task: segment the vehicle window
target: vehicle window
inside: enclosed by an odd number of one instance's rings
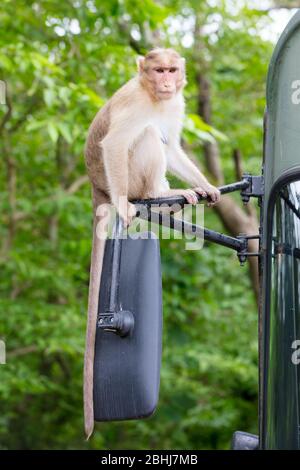
[[[267,372],[268,376],[267,401],[267,448],[285,449],[294,448],[300,448],[300,423],[299,419],[300,383],[300,310],[299,302],[300,294],[300,181],[287,184],[277,192],[273,216],[272,239],[272,245],[270,309],[270,328],[269,351]]]

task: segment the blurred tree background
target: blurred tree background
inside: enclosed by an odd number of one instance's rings
[[[249,275],[247,267],[241,268],[234,253],[224,248],[206,243],[201,251],[184,251],[183,241],[161,241],[164,296],[164,343],[159,406],[153,417],[143,421],[98,424],[93,437],[86,443],[83,432],[82,379],[92,222],[90,191],[84,165],[83,148],[88,126],[97,111],[113,92],[134,74],[136,57],[152,47],[160,45],[174,47],[186,57],[189,83],[185,91],[188,117],[185,124],[184,146],[215,184],[236,181],[242,159],[243,170],[260,174],[262,147],[262,126],[265,101],[265,79],[273,44],[260,33],[271,24],[268,8],[263,11],[253,8],[253,2],[212,0],[63,0],[2,0],[0,11],[0,78],[7,84],[6,105],[0,105],[0,213],[0,337],[6,341],[8,364],[0,366],[0,448],[5,449],[202,449],[229,448],[232,432],[239,429],[257,434],[257,316],[254,271]],[[234,211],[242,222],[237,229],[258,224],[254,207],[244,210],[237,195],[228,197],[221,209],[205,209],[205,225],[214,229],[233,233],[236,220],[229,217]],[[295,6],[295,2],[277,2],[273,6]]]

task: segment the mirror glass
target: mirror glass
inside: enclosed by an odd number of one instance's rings
[[[266,368],[267,380],[266,447],[272,449],[295,449],[300,448],[300,310],[299,300],[300,294],[300,180],[286,184],[277,190],[275,197],[272,224],[272,241],[267,248],[271,251],[271,269],[269,281],[270,292],[269,329],[268,359]]]

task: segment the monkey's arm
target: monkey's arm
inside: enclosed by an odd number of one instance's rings
[[[118,208],[119,197],[127,197],[128,191],[128,156],[129,142],[125,135],[115,130],[110,131],[101,142],[101,148],[102,148],[105,173],[107,180],[110,194],[111,202]]]
[[[179,143],[175,142],[176,143],[171,143],[167,151],[167,166],[169,171],[193,187],[201,186],[204,190],[210,186],[211,186],[207,179],[197,167],[189,158],[182,149]]]
[[[167,153],[167,167],[169,171],[183,180],[193,187],[194,191],[205,197],[209,196],[210,199],[209,206],[214,204],[220,201],[221,194],[218,188],[210,184],[208,180],[192,161],[188,157],[182,149],[178,140],[170,143]]]
[[[132,117],[133,113],[129,107],[125,111],[121,111],[114,120],[108,133],[101,142],[102,154],[104,165],[105,175],[107,180],[109,193],[111,202],[117,209],[124,221],[125,225],[129,224],[136,213],[135,206],[128,201],[129,167],[129,156],[130,150],[141,133],[142,127],[142,119],[139,123]],[[128,124],[130,121],[130,127]]]

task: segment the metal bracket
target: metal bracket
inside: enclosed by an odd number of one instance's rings
[[[165,225],[180,232],[194,234],[194,235],[227,247],[236,251],[241,265],[244,264],[248,257],[253,256],[260,256],[261,252],[248,252],[248,239],[260,239],[260,235],[247,236],[246,234],[241,234],[236,238],[191,224],[182,220],[175,219],[171,216],[166,216],[160,213],[151,211],[151,206],[155,204],[155,207],[167,204],[170,208],[174,204],[178,205],[183,208],[186,203],[186,199],[182,196],[175,197],[138,200],[130,201],[137,205],[137,217],[147,220],[155,222],[161,225]],[[257,197],[259,206],[261,205],[263,194],[264,196],[264,180],[263,175],[259,176],[253,176],[248,173],[244,173],[241,181],[227,185],[219,187],[221,194],[225,194],[240,190],[241,197],[244,203],[248,203],[251,197]],[[207,198],[198,195],[198,202],[202,201]]]
[[[122,311],[112,313],[108,312],[99,314],[97,320],[97,327],[101,329],[115,333],[122,337],[126,336],[130,333],[134,326],[134,319],[133,314],[129,311]]]
[[[246,188],[242,189],[240,193],[241,195],[242,201],[246,204],[248,203],[251,197],[256,197],[261,198],[264,194],[264,179],[262,175],[260,176],[253,176],[249,174],[245,173],[244,175],[243,173],[243,179],[249,182],[249,184]]]
[[[259,448],[259,437],[255,435],[249,433],[238,431],[236,431],[233,435],[231,447],[232,450],[258,450]]]
[[[183,208],[187,203],[187,201],[184,196],[172,196],[170,197],[165,197],[146,199],[139,199],[131,200],[131,202],[137,206],[137,211],[143,210],[147,213],[151,208],[152,206],[157,207],[162,205],[166,205],[170,207],[175,204]],[[241,181],[222,186],[218,188],[221,194],[226,194],[240,190],[244,190],[250,186],[253,176],[246,174]],[[208,198],[197,194],[198,202],[204,201]],[[139,215],[136,216],[139,217]]]
[[[236,237],[232,237],[215,231],[186,222],[183,220],[177,219],[167,214],[156,213],[149,210],[145,213],[141,210],[139,217],[176,230],[186,234],[191,234],[195,236],[218,244],[234,250],[236,251],[241,265],[243,266],[249,256],[260,256],[261,253],[257,252],[248,252],[248,240],[253,239],[260,239],[262,235],[252,235],[240,234]]]
[[[111,266],[111,279],[109,303],[106,312],[98,312],[97,323],[98,328],[114,333],[122,337],[126,336],[134,329],[134,316],[130,311],[120,310],[119,299],[120,266],[121,254],[121,235],[124,228],[122,218],[117,213],[112,240],[113,244]]]
[[[248,241],[252,239],[256,239],[260,240],[261,238],[261,234],[253,235],[240,234],[236,237],[241,241],[242,245],[242,249],[237,252],[237,255],[239,259],[241,265],[242,267],[245,263],[248,257],[259,256],[257,257],[261,256],[261,252],[249,252],[248,249]]]
[[[272,255],[275,259],[276,256],[281,254],[288,255],[292,256],[297,259],[300,259],[300,249],[292,246],[286,243],[278,243],[276,239],[276,238],[272,240],[275,241],[274,246],[274,254]]]

